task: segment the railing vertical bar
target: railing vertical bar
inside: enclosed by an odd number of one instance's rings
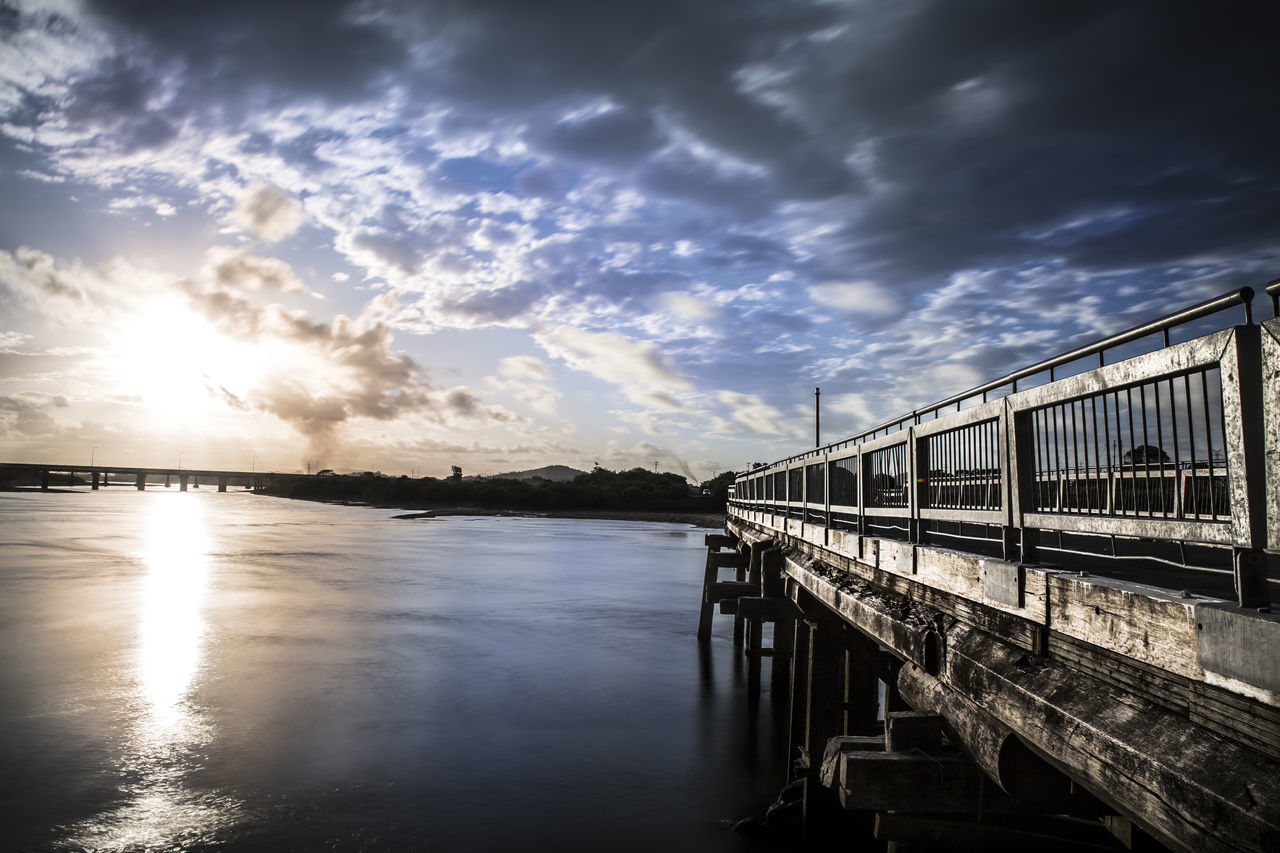
[[[974,480],[977,469],[977,446],[973,443],[978,441],[978,429],[975,425],[964,430],[965,473],[964,478],[960,483],[960,505],[971,511],[978,506],[974,499]]]
[[[1168,517],[1165,499],[1165,458],[1166,454],[1164,450],[1162,422],[1163,418],[1163,408],[1161,404],[1160,385],[1158,380],[1152,383],[1155,397],[1155,407],[1157,439],[1156,445],[1160,451],[1158,462],[1160,466],[1159,494],[1162,518]]]
[[[1206,450],[1208,499],[1211,520],[1216,520],[1218,515],[1217,509],[1216,490],[1214,480],[1213,463],[1212,422],[1210,415],[1208,397],[1207,371],[1200,370],[1202,404],[1204,417]]]
[[[1147,417],[1146,386],[1145,382],[1139,385],[1140,399],[1142,410],[1141,419],[1143,434],[1143,453],[1145,478],[1146,512],[1148,517],[1154,516],[1151,494],[1151,468],[1149,435]]]
[[[1129,466],[1130,480],[1132,488],[1133,508],[1136,515],[1137,512],[1137,489],[1136,466],[1134,456],[1134,425],[1132,393],[1132,387],[1125,388],[1129,431],[1129,455],[1130,461]],[[1121,455],[1122,471],[1125,466],[1123,462],[1124,454]]]
[[[1055,418],[1055,427],[1059,438],[1055,443],[1055,449],[1060,448],[1061,457],[1057,462],[1057,511],[1066,511],[1065,491],[1066,489],[1068,460],[1067,455],[1067,441],[1068,437],[1065,404],[1059,402]]]
[[[1071,411],[1071,423],[1072,453],[1075,475],[1074,480],[1069,478],[1068,482],[1073,482],[1076,493],[1074,497],[1075,508],[1079,511],[1079,474],[1080,470],[1079,459],[1079,445],[1080,437],[1076,419],[1077,401],[1072,401],[1070,405]]]
[[[1089,487],[1090,503],[1098,506],[1090,508],[1096,510],[1096,514],[1102,514],[1103,510],[1098,496],[1101,472],[1100,456],[1098,442],[1097,402],[1099,395],[1095,394],[1089,398],[1090,406],[1090,418],[1089,431],[1092,438],[1093,454],[1092,478],[1088,481]]]
[[[988,447],[987,465],[988,477],[987,491],[988,497],[988,505],[992,507],[1003,507],[1004,501],[997,501],[992,499],[993,492],[997,498],[1002,494],[1000,480],[1000,464],[1001,432],[999,419],[993,419],[990,423],[990,441]]]
[[[1114,443],[1115,459],[1115,490],[1113,494],[1113,514],[1119,514],[1123,504],[1122,495],[1124,486],[1123,456],[1120,449],[1123,435],[1122,424],[1120,413],[1120,404],[1119,391],[1115,391],[1112,395],[1114,406],[1114,417],[1116,430]]]
[[[1052,508],[1049,498],[1049,480],[1053,477],[1052,468],[1052,449],[1050,441],[1048,410],[1042,406],[1036,413],[1039,417],[1035,419],[1038,430],[1038,442],[1042,452],[1043,458],[1037,477],[1036,508],[1040,511],[1047,511]]]
[[[947,468],[949,475],[949,481],[955,490],[948,504],[958,509],[963,507],[963,493],[961,485],[962,480],[961,476],[960,449],[963,437],[959,429],[946,434],[946,444]]]
[[[1169,405],[1173,446],[1174,475],[1173,492],[1173,510],[1175,518],[1185,518],[1183,503],[1181,471],[1180,436],[1178,428],[1176,394],[1173,377],[1167,377],[1168,387]]]
[[[1195,441],[1196,427],[1192,412],[1190,374],[1184,374],[1183,378],[1185,401],[1184,399],[1188,429],[1190,481],[1190,488],[1194,515],[1199,517],[1201,505],[1199,495],[1199,487],[1196,476],[1196,445]]]
[[[1115,514],[1115,505],[1113,489],[1114,485],[1114,474],[1111,450],[1110,427],[1108,405],[1111,395],[1104,393],[1102,397],[1103,403],[1103,413],[1102,417],[1103,427],[1103,447],[1106,453],[1107,469],[1107,488],[1106,509],[1108,513]]]

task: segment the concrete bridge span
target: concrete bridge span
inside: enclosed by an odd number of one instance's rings
[[[734,644],[748,660],[748,692],[759,691],[766,665],[774,699],[789,702],[791,779],[778,805],[795,804],[809,833],[838,835],[859,815],[894,849],[1167,849],[1183,851],[1280,851],[1280,616],[1272,612],[1280,537],[1280,318],[1232,326],[1175,343],[1170,330],[1249,303],[1253,293],[1242,290],[1009,376],[865,433],[745,473],[734,486],[724,536],[710,536],[699,637],[709,641],[715,611],[734,615]],[[1161,337],[1153,351],[1107,363],[1116,348],[1151,333]]]
[[[7,476],[25,476],[38,478],[42,490],[49,490],[54,475],[87,476],[92,491],[112,484],[112,477],[116,477],[115,484],[132,484],[137,490],[144,490],[150,482],[163,478],[163,487],[177,484],[181,491],[187,491],[188,487],[199,488],[202,482],[208,485],[215,485],[218,491],[225,492],[230,485],[237,484],[246,488],[261,489],[280,477],[297,476],[269,472],[157,467],[121,466],[94,464],[29,463],[0,463],[0,480]]]

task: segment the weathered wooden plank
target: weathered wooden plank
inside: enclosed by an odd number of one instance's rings
[[[716,602],[721,602],[727,599],[735,599],[752,596],[758,593],[758,587],[748,582],[742,581],[717,581],[705,585],[705,596],[707,601]]]
[[[864,580],[848,575],[823,575],[819,565],[787,558],[787,570],[803,587],[829,608],[864,633],[903,657],[925,667],[927,661],[930,635],[936,633],[941,614],[898,595],[878,590]]]
[[[885,750],[893,752],[903,752],[917,749],[927,753],[937,753],[943,749],[943,732],[945,719],[942,715],[929,711],[899,711],[885,715]]]
[[[735,551],[709,551],[707,557],[708,564],[718,568],[735,568],[746,567],[748,563],[748,555]]]
[[[738,612],[746,618],[767,621],[775,621],[792,620],[801,617],[801,611],[790,599],[780,596],[774,597],[740,596],[738,602]]]
[[[829,738],[825,746],[819,774],[819,784],[829,788],[835,785],[840,766],[841,757],[845,751],[864,752],[885,752],[885,736],[844,735]]]
[[[801,543],[793,551],[824,563],[847,574],[867,580],[877,587],[919,602],[961,620],[981,627],[1029,650],[1040,650],[1043,644],[1043,632],[1039,624],[1026,616],[976,601],[969,600],[919,582],[913,578],[879,570],[850,558]],[[1027,575],[1027,606],[1024,612],[1044,614],[1045,608],[1044,572],[1030,571]],[[974,572],[979,561],[973,557]],[[863,540],[874,544],[879,540]]]
[[[1070,573],[1056,573],[1048,576],[1049,598],[1049,625],[1051,629],[1153,666],[1197,680],[1203,680],[1203,673],[1196,656],[1195,599],[1181,597],[1176,593],[1143,585]]]
[[[981,697],[983,707],[1012,730],[1040,755],[1060,767],[1167,846],[1186,851],[1280,850],[1280,782],[1271,759],[1214,736],[1181,716],[1043,658],[1031,655],[963,625],[949,632],[944,683],[960,694]]]
[[[735,540],[732,536],[722,533],[709,533],[704,536],[704,541],[705,547],[715,550],[727,548],[733,548],[735,545]]]
[[[934,755],[861,751],[842,751],[839,756],[834,780],[841,804],[848,810],[920,812],[933,813],[975,813],[983,797],[982,772],[966,757],[958,753]]]
[[[1117,654],[1056,632],[1049,632],[1048,656],[1084,673],[1153,702],[1182,715],[1247,748],[1255,748],[1274,758],[1280,758],[1280,710],[1208,683],[1193,680]]]
[[[1091,799],[1075,792],[1068,777],[1033,753],[1018,739],[1011,728],[968,697],[946,687],[942,682],[913,666],[904,666],[899,674],[898,689],[905,700],[920,711],[926,711],[944,718],[948,737],[967,752],[979,767],[1003,789],[1030,809],[1067,813],[1090,812],[1096,804]]]

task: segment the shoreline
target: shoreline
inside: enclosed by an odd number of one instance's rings
[[[699,528],[723,530],[725,518],[724,514],[685,513],[666,511],[588,510],[515,510],[469,507],[439,507],[394,515],[392,519],[405,520],[427,519],[451,516],[474,516],[540,518],[557,518],[682,523]],[[381,509],[404,509],[403,507],[377,506],[366,504],[346,504]]]
[[[316,498],[291,497],[264,492],[261,496],[284,500],[296,500],[382,510],[398,510],[402,513],[391,517],[398,520],[418,520],[452,516],[518,517],[527,518],[557,518],[655,522],[686,524],[696,528],[724,531],[725,513],[706,513],[652,510],[607,510],[502,509],[460,506],[409,506],[393,504],[381,504],[344,500],[324,500]],[[27,486],[0,490],[19,493],[51,494],[56,493],[67,494],[82,493],[84,489],[52,487],[44,491],[38,487]]]

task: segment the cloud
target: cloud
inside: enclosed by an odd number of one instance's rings
[[[0,251],[0,285],[3,289],[3,293],[12,299],[36,308],[50,307],[55,303],[82,305],[87,302],[87,296],[76,272],[58,269],[51,255],[24,246],[18,248],[16,252]]]
[[[529,379],[542,381],[551,379],[551,372],[544,362],[535,356],[520,355],[506,357],[500,360],[499,371],[502,376],[513,379]]]
[[[19,433],[25,436],[46,436],[56,433],[60,427],[47,410],[52,407],[65,407],[66,399],[26,393],[7,396],[0,396],[0,434],[8,434]]]
[[[277,187],[262,183],[255,183],[247,186],[226,219],[229,223],[245,230],[258,239],[270,242],[277,242],[295,233],[307,218],[302,206],[291,196]]]
[[[176,287],[225,334],[305,352],[316,376],[265,396],[301,424],[396,410],[408,417],[463,417],[427,382],[422,353],[439,351],[405,331],[529,329],[548,355],[610,383],[647,410],[682,411],[701,392],[721,409],[697,420],[727,434],[782,438],[796,381],[861,398],[868,412],[1045,355],[1070,340],[1261,278],[1275,266],[1274,211],[1280,168],[1268,142],[1280,127],[1267,87],[1270,28],[1242,15],[1205,16],[1188,5],[1152,11],[1138,4],[1030,4],[998,0],[977,16],[942,1],[892,5],[791,2],[604,4],[290,2],[258,5],[27,4],[4,15],[4,42],[16,58],[0,66],[0,234],[0,291],[8,327],[34,333],[39,322],[77,327],[115,305],[122,313]],[[263,242],[290,240],[280,260],[225,247],[157,282],[106,268],[97,257],[121,245],[170,257],[203,250],[215,216]],[[326,278],[329,314],[312,316],[264,303]],[[530,374],[498,392],[550,413],[555,391]],[[638,426],[688,437],[697,427],[655,421]],[[370,309],[365,290],[397,297],[392,309]],[[465,417],[506,416],[482,400]],[[411,357],[413,382],[396,376],[398,356]],[[389,342],[356,340],[381,323]],[[728,402],[714,395],[725,387],[751,392]],[[87,261],[56,265],[72,245]],[[859,418],[852,405],[832,418]]]
[[[540,330],[534,334],[534,340],[553,357],[562,359],[571,367],[618,386],[630,401],[663,410],[678,410],[685,407],[672,394],[690,388],[690,383],[667,364],[655,345],[650,342],[633,341],[620,335],[602,332],[589,332],[569,326],[561,326]]]
[[[8,331],[6,332],[0,332],[0,351],[7,352],[12,352],[15,347],[19,346],[25,341],[30,339],[31,335],[17,331]]]
[[[307,290],[288,264],[281,260],[256,256],[237,249],[219,246],[211,248],[206,254],[206,264],[203,271],[218,286],[234,290],[272,289],[287,293],[301,293]]]
[[[872,281],[855,281],[853,282],[830,282],[813,285],[807,288],[808,295],[817,303],[844,312],[876,317],[902,312],[905,306],[897,302],[882,288]]]
[[[794,431],[787,423],[786,417],[781,411],[765,402],[760,396],[735,392],[726,390],[718,393],[716,398],[724,405],[729,407],[732,424],[724,421],[720,422],[720,432],[746,432],[757,435],[787,435]]]

